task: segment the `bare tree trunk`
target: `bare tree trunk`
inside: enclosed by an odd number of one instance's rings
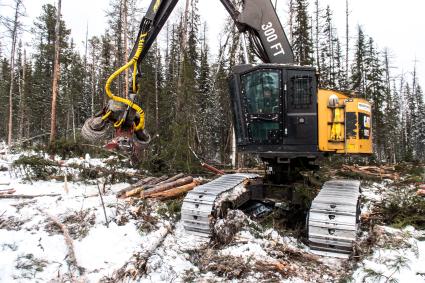
[[[157,45],[156,46],[156,61],[155,80],[155,116],[156,134],[160,133],[159,132],[159,92],[158,87],[159,89],[158,80],[158,67],[160,62],[159,61],[159,49]]]
[[[128,10],[128,5],[127,0],[123,0],[123,27],[124,47],[124,60],[128,60]],[[129,84],[129,73],[128,69],[125,70],[124,79],[124,93],[126,98],[128,98],[129,88],[128,90]]]
[[[329,49],[331,54],[330,57],[330,71],[329,73],[330,77],[330,81],[333,87],[335,84],[335,68],[334,57],[335,59],[334,52],[333,31],[333,28],[332,21],[330,21],[329,24],[329,39],[328,37],[329,45]]]
[[[316,21],[315,28],[315,36],[316,54],[316,62],[318,73],[320,74],[321,69],[320,66],[320,62],[319,43],[319,1],[317,0],[315,2],[315,23]]]
[[[24,127],[24,123],[26,112],[25,96],[26,86],[26,50],[24,49],[23,59],[22,66],[22,85],[20,94],[19,117],[19,130],[18,135],[19,139],[23,139]]]
[[[94,117],[94,99],[96,91],[96,86],[95,63],[96,63],[95,60],[96,55],[95,54],[95,47],[93,41],[92,48],[93,48],[92,55],[92,64],[91,71],[92,79],[92,83],[91,102],[91,117]]]
[[[19,96],[18,115],[17,114],[19,123],[21,120],[22,115],[23,117],[23,85],[22,87],[23,81],[22,77],[23,67],[23,58],[19,58],[21,59],[18,65],[17,76],[18,76],[17,81],[18,92]],[[22,137],[21,133],[22,124],[20,123],[18,125],[18,139],[19,141]],[[22,46],[22,41],[20,41],[19,45]]]
[[[182,86],[182,81],[184,70],[184,59],[187,42],[187,31],[189,12],[189,7],[191,0],[186,0],[185,9],[183,20],[182,38],[180,51],[180,62],[178,78],[177,85],[177,89],[180,90]],[[176,105],[177,110],[176,112],[176,116],[178,115],[181,105],[182,104],[180,100],[179,96],[177,96]]]
[[[60,47],[60,27],[61,5],[61,0],[58,0],[57,15],[55,29],[55,49],[54,68],[53,72],[52,93],[52,97],[51,120],[50,143],[51,144],[55,143],[56,138],[56,115],[58,86],[58,82],[60,74],[60,63],[59,59]]]
[[[87,85],[88,75],[87,63],[88,49],[88,21],[86,25],[85,44],[84,63],[84,69],[85,75],[82,79],[83,81],[83,85],[84,95],[88,95],[88,89]],[[93,109],[92,104],[90,110],[92,111],[90,112],[91,116],[92,118],[94,114],[92,113],[95,112],[91,109]],[[73,113],[73,117],[75,116]],[[73,110],[74,112],[74,109]]]
[[[290,42],[292,46],[293,44],[293,30],[294,12],[294,5],[293,0],[289,0],[289,27],[290,33],[289,31]]]
[[[10,58],[10,77],[9,100],[9,109],[8,132],[8,145],[10,146],[12,143],[13,121],[13,92],[14,70],[14,66],[17,36],[18,27],[19,23],[18,21],[19,17],[19,9],[21,4],[22,4],[21,0],[18,0],[14,3],[16,4],[15,8],[15,12],[13,26],[11,35],[12,37],[12,46]]]
[[[348,74],[349,56],[349,11],[348,0],[346,0],[346,46],[345,63],[346,81],[348,81]]]
[[[119,15],[117,31],[117,41],[116,56],[118,63],[117,65],[120,67],[124,65],[123,53],[122,52],[123,44],[122,40],[123,40],[122,36],[123,30],[122,22],[123,16],[123,10],[122,6],[123,0],[119,1]],[[117,77],[117,89],[119,96],[123,97],[123,91],[124,91],[123,87],[123,83],[122,76]]]

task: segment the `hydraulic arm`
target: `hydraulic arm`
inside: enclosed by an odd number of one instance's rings
[[[140,24],[137,39],[132,49],[128,62],[111,75],[105,84],[105,91],[110,100],[107,106],[94,117],[87,120],[82,130],[83,135],[87,140],[97,141],[107,136],[108,122],[113,124],[115,131],[115,138],[106,145],[111,149],[122,149],[130,151],[134,157],[140,150],[149,143],[150,137],[145,128],[145,114],[142,108],[134,102],[140,91],[137,81],[142,75],[141,65],[150,48],[179,0],[153,0]],[[224,7],[234,21],[239,31],[247,35],[253,50],[264,63],[270,63],[293,64],[293,54],[288,40],[284,32],[278,17],[270,0],[245,0],[242,4],[242,11],[238,10],[230,0],[220,0]],[[131,80],[127,82],[130,86],[130,93],[124,98],[113,94],[111,88],[113,81],[123,72],[128,69],[132,72]]]

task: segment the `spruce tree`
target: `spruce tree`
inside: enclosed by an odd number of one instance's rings
[[[313,45],[310,33],[311,29],[311,26],[309,22],[308,9],[308,0],[295,0],[295,5],[294,9],[295,13],[294,21],[292,45],[295,57],[295,61],[301,65],[313,65]]]
[[[32,86],[33,90],[33,94],[30,99],[29,105],[31,105],[31,109],[29,117],[33,122],[32,135],[36,135],[45,133],[49,131],[51,86],[53,72],[54,50],[54,35],[56,19],[56,9],[53,5],[47,4],[42,7],[42,14],[38,17],[34,23],[33,34],[37,36],[34,41],[36,42],[35,49],[35,53],[33,54],[34,62],[33,82]],[[70,31],[66,26],[65,22],[61,19],[60,29],[61,63],[69,60],[68,55],[68,46]],[[63,97],[59,96],[59,100]]]
[[[366,84],[365,87],[365,93],[367,94],[367,98],[373,102],[372,112],[374,133],[375,153],[381,161],[384,156],[385,143],[384,128],[384,114],[383,112],[384,108],[386,85],[385,81],[384,66],[383,62],[380,59],[380,55],[377,51],[372,38],[369,39],[366,45],[366,50],[364,60],[364,76]]]
[[[9,99],[8,97],[9,93],[8,91],[10,87],[10,66],[8,60],[4,57],[1,62],[0,79],[0,116],[3,117],[7,117],[8,115],[8,103]],[[6,139],[7,135],[7,128],[8,130],[7,123],[7,119],[0,119],[0,135],[1,139]]]
[[[355,47],[354,61],[351,67],[350,89],[354,91],[367,98],[367,96],[365,93],[365,81],[364,68],[365,46],[365,37],[361,27],[358,25],[358,32]]]

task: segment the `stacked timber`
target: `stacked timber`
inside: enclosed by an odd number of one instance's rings
[[[145,178],[130,186],[118,192],[117,195],[118,198],[125,198],[134,197],[144,199],[149,198],[153,198],[163,200],[167,199],[176,198],[186,193],[202,183],[198,180],[197,180],[190,176],[185,176],[181,173],[171,177],[164,176],[158,177],[149,177]]]

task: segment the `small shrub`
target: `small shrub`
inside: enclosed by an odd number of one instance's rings
[[[57,166],[58,164],[55,162],[36,155],[30,156],[22,156],[13,162],[12,167],[16,170],[20,170],[26,178],[24,179],[33,180],[31,179],[41,180],[45,180],[49,179],[49,177],[57,174],[59,170]]]
[[[396,228],[402,228],[410,225],[418,229],[425,229],[425,198],[416,195],[415,191],[411,189],[399,188],[393,192],[388,195],[383,201],[381,208],[380,208],[384,221],[389,224]]]

